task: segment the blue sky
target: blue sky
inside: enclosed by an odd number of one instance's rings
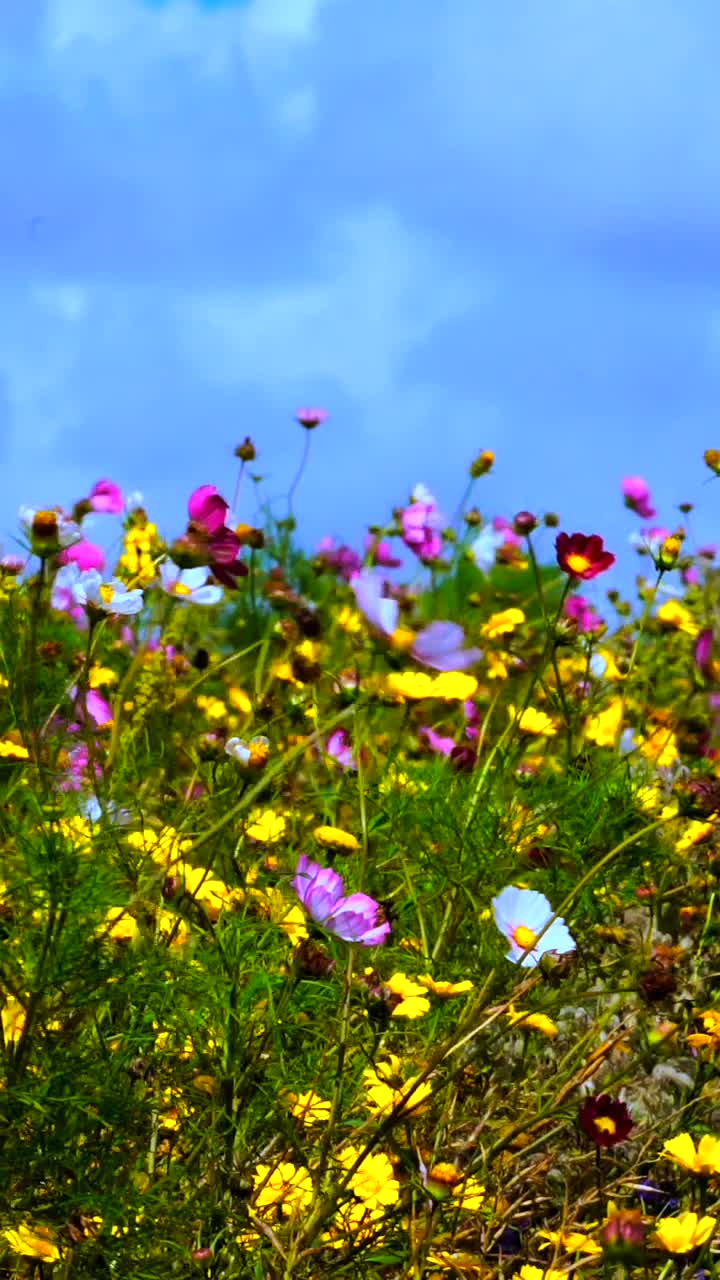
[[[70,503],[103,474],[142,492],[168,534],[180,530],[188,491],[203,481],[234,488],[233,445],[249,432],[273,494],[287,486],[302,443],[292,412],[299,404],[323,404],[333,417],[313,438],[313,457],[296,505],[310,545],[327,531],[354,542],[422,479],[452,511],[470,458],[484,447],[496,450],[498,467],[478,491],[482,511],[509,515],[521,508],[558,510],[565,528],[599,532],[634,572],[627,536],[640,522],[622,509],[618,484],[625,473],[646,475],[665,523],[675,524],[677,501],[696,501],[693,528],[701,542],[720,537],[716,488],[705,484],[702,451],[720,445],[720,105],[716,63],[720,21],[716,0],[527,0],[493,5],[471,0],[224,0],[4,0],[0,75],[4,145],[0,184],[0,496],[7,549],[18,504]]]

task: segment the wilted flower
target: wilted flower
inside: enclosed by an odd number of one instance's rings
[[[627,1107],[624,1103],[605,1094],[588,1097],[580,1108],[579,1119],[581,1126],[588,1137],[600,1147],[608,1148],[617,1145],[625,1140],[633,1127],[633,1122]]]
[[[293,885],[300,900],[314,921],[345,941],[358,942],[364,946],[374,946],[385,942],[391,933],[390,923],[379,919],[381,912],[380,905],[365,893],[357,893],[346,896],[342,877],[330,868],[322,868],[308,859],[306,855],[301,855]]]
[[[557,918],[544,933],[543,931],[553,916],[552,908],[545,896],[535,891],[508,886],[491,902],[497,928],[503,933],[510,944],[508,959],[525,967],[535,967],[545,953],[554,952],[565,954],[575,950],[575,943],[562,918]]]
[[[602,538],[598,535],[584,535],[580,533],[567,534],[563,532],[558,535],[555,543],[559,567],[574,578],[589,580],[612,567],[615,562],[615,556],[605,550]]]

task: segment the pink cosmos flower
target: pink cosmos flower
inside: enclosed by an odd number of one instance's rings
[[[218,582],[231,589],[237,586],[236,577],[247,575],[248,569],[238,558],[241,545],[238,535],[224,524],[229,510],[228,504],[214,485],[203,485],[194,491],[188,502],[190,522],[186,535],[173,545],[173,560],[183,568],[195,567],[199,564],[207,565]]]
[[[580,595],[572,595],[566,601],[564,607],[564,615],[574,623],[578,632],[584,634],[593,634],[603,629],[604,623],[590,602]]]
[[[313,429],[327,421],[330,415],[328,411],[320,408],[301,408],[296,411],[295,420],[308,430]]]
[[[393,556],[390,544],[386,541],[381,540],[369,533],[365,539],[365,551],[371,565],[392,568],[402,566],[402,560]]]
[[[316,555],[326,569],[336,573],[346,581],[350,583],[352,576],[360,570],[362,562],[358,554],[351,548],[344,544],[338,546],[332,537],[324,537],[318,545]]]
[[[424,738],[430,748],[435,753],[448,757],[455,749],[456,744],[452,737],[440,735],[431,727],[423,726],[419,730],[420,736]]]
[[[308,859],[306,855],[301,855],[293,885],[300,901],[315,922],[345,941],[356,942],[368,947],[379,945],[385,942],[389,936],[391,929],[389,922],[381,919],[380,904],[364,893],[357,893],[345,896],[343,878],[330,868],[323,868]]]
[[[346,731],[340,728],[336,730],[329,736],[325,747],[326,753],[334,759],[343,768],[349,770],[357,770],[357,764],[353,756],[350,740]]]
[[[445,621],[437,621],[430,624],[417,634],[410,651],[415,660],[438,671],[458,671],[473,665],[481,659],[482,651],[476,648],[464,649],[464,631],[458,624]],[[370,623],[378,630],[390,637],[397,629],[399,618],[399,606],[397,601],[383,594],[384,585],[382,579],[370,569],[365,569],[352,579],[351,584],[358,606]]]
[[[700,634],[696,642],[694,653],[695,661],[701,673],[705,679],[712,679],[714,674],[713,650],[714,644],[713,628],[705,628]]]
[[[428,562],[437,559],[440,555],[443,546],[441,534],[445,522],[432,495],[428,492],[422,500],[414,500],[401,513],[402,538],[406,546],[416,554],[421,561]]]
[[[124,510],[124,502],[121,490],[115,483],[107,479],[101,479],[93,487],[89,495],[88,500],[92,509],[98,513],[119,514]]]
[[[207,484],[199,487],[191,495],[188,504],[188,510],[191,521],[201,526],[208,534],[213,535],[223,528],[230,505],[224,500],[215,486]]]
[[[105,558],[102,549],[89,541],[83,540],[61,551],[57,558],[61,565],[76,563],[81,571],[95,569],[102,572],[105,565]]]
[[[625,506],[644,519],[652,519],[656,514],[656,510],[652,507],[650,491],[646,481],[641,476],[631,476],[623,478],[622,489]]]

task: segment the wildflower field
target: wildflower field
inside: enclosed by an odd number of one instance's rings
[[[686,505],[661,529],[641,477],[618,478],[641,559],[634,601],[602,587],[615,556],[598,531],[565,529],[554,513],[481,516],[483,478],[495,464],[489,451],[472,461],[464,501],[451,519],[423,484],[355,549],[326,539],[313,555],[299,551],[292,504],[309,448],[322,447],[323,410],[298,411],[303,460],[283,517],[240,523],[256,496],[251,439],[238,446],[226,494],[206,484],[178,503],[178,528],[160,529],[140,498],[103,479],[70,511],[21,508],[18,553],[0,561],[0,1277],[259,1280],[428,1280],[432,1277],[688,1277],[720,1275],[720,840],[720,580],[712,548],[692,546]],[[123,542],[110,557],[88,538],[105,513],[123,516]],[[708,449],[705,466],[720,473],[720,453]]]

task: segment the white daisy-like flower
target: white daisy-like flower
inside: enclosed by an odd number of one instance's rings
[[[61,585],[64,589],[68,589],[75,603],[82,606],[92,605],[106,613],[127,616],[139,613],[143,607],[144,598],[141,588],[128,589],[125,584],[115,578],[106,583],[98,570],[94,569],[82,571],[74,562],[62,567],[56,576],[55,586]]]
[[[162,587],[169,594],[185,603],[194,603],[202,605],[215,605],[223,598],[223,587],[207,582],[209,571],[207,567],[196,567],[182,570],[171,561],[165,560],[161,565],[160,570]]]
[[[546,931],[541,933],[554,914],[552,907],[545,897],[537,891],[508,886],[491,902],[497,928],[507,939],[510,945],[508,959],[525,967],[535,967],[545,953],[554,952],[562,955],[575,950],[576,944],[563,920],[558,917]]]

